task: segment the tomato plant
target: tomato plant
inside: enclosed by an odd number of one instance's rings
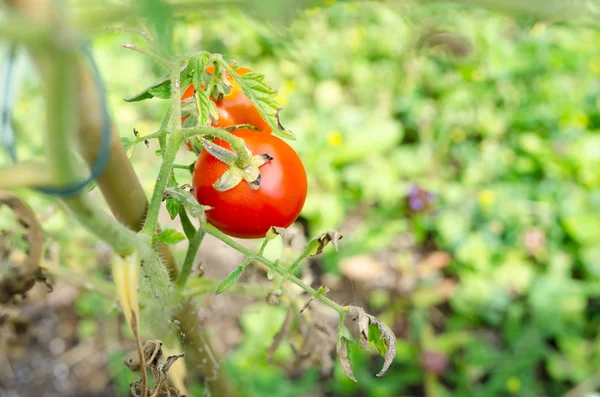
[[[226,191],[217,191],[212,185],[227,171],[228,166],[204,150],[200,154],[196,163],[193,175],[193,183],[197,200],[202,204],[213,208],[206,211],[207,220],[216,227],[228,235],[244,238],[263,238],[271,226],[288,227],[298,216],[304,204],[307,193],[307,177],[303,164],[294,150],[286,143],[277,137],[252,130],[242,129],[232,132],[232,134],[243,139],[247,147],[255,155],[267,153],[274,158],[260,167],[261,179],[260,186],[256,191],[243,181],[233,188]],[[230,150],[230,144],[218,138],[214,143]]]
[[[244,124],[250,124],[264,132],[271,132],[271,128],[266,121],[262,118],[260,114],[231,75],[227,74],[227,80],[231,87],[230,92],[221,98],[215,99],[211,97],[211,99],[217,106],[218,120],[211,124],[214,126],[223,128],[235,125]],[[194,95],[194,85],[189,85],[183,94],[181,99],[184,100],[190,98]],[[235,70],[239,76],[243,76],[251,72],[249,68],[241,67]],[[214,66],[210,65],[204,70],[211,75],[214,73]],[[182,118],[182,123],[189,116],[188,114]]]

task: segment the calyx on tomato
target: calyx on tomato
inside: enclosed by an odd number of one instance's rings
[[[274,159],[272,156],[266,153],[262,154],[254,155],[245,147],[246,154],[236,153],[216,144],[206,138],[201,138],[204,149],[214,157],[229,166],[228,169],[214,182],[213,187],[218,191],[223,192],[231,189],[237,186],[243,179],[254,191],[260,188],[261,177],[259,168],[266,163]]]

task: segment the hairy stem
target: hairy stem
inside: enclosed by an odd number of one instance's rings
[[[179,288],[184,288],[192,269],[199,248],[201,244],[206,233],[202,228],[201,228],[196,231],[194,238],[190,241],[186,255],[182,266],[180,275],[176,283]]]
[[[183,141],[180,122],[181,116],[181,105],[179,100],[180,96],[179,69],[179,65],[172,66],[171,77],[171,88],[172,98],[170,110],[171,116],[171,132],[168,139],[166,149],[163,156],[163,161],[161,165],[148,210],[145,224],[141,233],[152,236],[156,231],[160,209],[164,194],[176,155]],[[164,126],[167,120],[163,120]]]
[[[172,65],[169,61],[161,57],[142,47],[137,46],[127,42],[122,45],[123,47],[134,51],[142,54],[153,60],[168,69],[171,69]]]
[[[276,290],[280,290],[283,286],[285,282],[289,279],[289,276],[294,274],[295,271],[301,262],[309,256],[307,254],[303,254],[294,261],[291,266],[287,269],[286,270],[286,274],[282,276],[282,277],[277,286]]]
[[[210,279],[205,278],[191,280],[183,291],[182,294],[184,298],[190,298],[202,295],[213,295],[220,284],[221,280]],[[267,287],[254,284],[242,283],[237,283],[224,291],[223,294],[237,296],[251,297],[264,299],[268,291]]]
[[[345,313],[346,309],[317,291],[293,275],[288,274],[286,270],[281,268],[261,255],[259,255],[238,243],[212,225],[207,223],[204,227],[205,231],[222,241],[226,244],[242,253],[252,260],[255,260],[263,264],[283,276],[287,276],[289,280],[303,289],[313,297],[316,299],[329,306],[340,313]]]

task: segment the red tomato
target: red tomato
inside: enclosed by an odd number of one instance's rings
[[[216,191],[212,185],[229,167],[205,151],[201,152],[196,162],[193,177],[193,184],[198,202],[213,208],[206,211],[207,220],[213,225],[230,236],[244,238],[263,238],[271,226],[286,227],[290,226],[300,214],[306,198],[307,190],[307,177],[302,162],[294,150],[282,140],[270,134],[265,134],[258,131],[241,129],[231,133],[245,140],[246,145],[254,155],[267,153],[274,158],[260,167],[261,183],[259,189],[253,190],[244,180],[233,188],[223,192]],[[228,149],[232,149],[227,142],[217,139],[215,143]]]
[[[272,129],[244,94],[240,86],[235,82],[234,78],[228,75],[228,81],[232,86],[231,91],[220,100],[215,101],[218,110],[219,118],[218,122],[212,125],[221,128],[239,124],[249,124],[254,126],[263,132],[271,133]],[[251,72],[251,69],[240,67],[234,71],[241,77]],[[210,66],[205,70],[210,74],[214,73],[214,66]]]
[[[235,125],[244,124],[249,124],[254,126],[263,132],[271,133],[272,129],[244,94],[241,88],[232,76],[228,75],[228,80],[231,85],[231,91],[220,100],[214,100],[211,96],[211,100],[217,105],[218,121],[211,126],[223,128]],[[182,100],[189,98],[194,94],[194,87],[190,84],[182,96]],[[240,77],[252,71],[250,69],[241,67],[235,71]],[[214,73],[214,66],[211,65],[205,69],[210,74]],[[188,114],[182,118],[182,124],[189,116]],[[191,144],[186,141],[187,146],[191,150]]]

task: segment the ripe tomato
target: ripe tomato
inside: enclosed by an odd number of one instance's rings
[[[235,82],[234,78],[228,75],[228,81],[232,86],[230,92],[221,99],[215,101],[218,110],[219,118],[218,122],[213,125],[217,127],[226,127],[239,124],[249,124],[254,126],[263,132],[271,133],[271,128],[252,104],[249,99],[245,96],[240,86]],[[240,76],[244,76],[252,71],[247,68],[241,67],[234,71]],[[210,66],[205,70],[210,74],[214,73],[214,66]]]
[[[230,236],[244,238],[263,238],[271,226],[289,227],[299,215],[305,202],[307,191],[307,177],[302,162],[294,150],[282,140],[270,134],[265,134],[255,130],[240,129],[231,133],[245,140],[246,145],[254,155],[267,153],[274,158],[260,167],[261,181],[259,189],[253,190],[244,180],[233,188],[223,192],[214,189],[213,184],[229,167],[211,155],[205,150],[201,152],[196,162],[193,177],[193,184],[198,202],[213,208],[206,211],[207,220],[213,225]],[[232,149],[227,142],[217,139],[215,143],[227,149]]]
[[[255,126],[261,131],[269,133],[272,129],[244,94],[240,86],[235,82],[234,78],[228,75],[228,80],[231,85],[231,91],[221,99],[217,100],[211,99],[217,105],[218,121],[211,125],[223,128],[240,124],[249,124]],[[189,85],[182,96],[182,101],[191,97],[194,93],[194,86]],[[241,67],[235,71],[240,77],[252,71],[250,69]],[[214,73],[214,66],[211,65],[205,69],[210,74]],[[182,117],[182,123],[189,116]]]
[[[189,85],[183,94],[181,98],[181,102],[182,102],[186,99],[191,98],[194,94],[194,87],[193,85]],[[185,114],[181,119],[181,123],[183,124],[186,119],[189,118],[190,114]],[[191,148],[190,146],[190,150],[192,150]]]

